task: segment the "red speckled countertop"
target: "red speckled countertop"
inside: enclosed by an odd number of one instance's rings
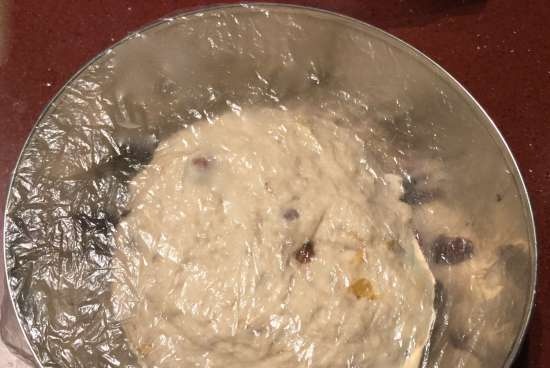
[[[488,112],[502,132],[519,164],[531,196],[538,228],[539,250],[539,276],[535,309],[524,347],[514,367],[546,368],[550,359],[550,327],[550,295],[550,250],[546,247],[550,237],[550,5],[547,0],[302,0],[293,3],[323,8],[346,14],[380,27],[418,48],[441,65],[468,89]],[[89,59],[131,31],[166,14],[221,1],[147,0],[73,0],[69,1],[47,0],[0,0],[0,204],[3,208],[10,173],[26,138],[39,114],[56,91]]]

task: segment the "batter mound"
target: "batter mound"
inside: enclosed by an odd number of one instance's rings
[[[114,262],[113,307],[142,365],[149,367],[274,367],[361,367],[365,368],[418,367],[433,321],[434,280],[412,232],[410,207],[399,200],[403,192],[401,179],[396,175],[381,174],[371,167],[364,143],[350,128],[329,119],[295,112],[265,109],[229,113],[215,120],[203,120],[173,135],[158,147],[150,164],[132,182],[130,212],[117,227],[117,249]]]

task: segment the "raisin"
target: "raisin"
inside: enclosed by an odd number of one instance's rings
[[[201,156],[200,156],[192,159],[192,164],[197,168],[201,170],[205,170],[209,168],[210,164],[210,160],[208,158]]]
[[[284,219],[288,221],[293,221],[299,218],[300,216],[299,212],[295,209],[294,208],[290,208],[286,210],[285,211],[283,214]]]
[[[314,256],[315,254],[313,241],[309,240],[303,244],[301,248],[296,251],[295,256],[296,260],[300,263],[303,264],[311,262],[311,260]]]
[[[461,237],[451,237],[444,235],[440,235],[434,240],[432,250],[432,258],[435,263],[452,265],[460,263],[469,259],[473,256],[474,250],[474,246],[471,240]]]

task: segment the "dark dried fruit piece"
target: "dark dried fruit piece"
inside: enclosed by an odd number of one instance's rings
[[[207,158],[203,156],[199,156],[192,159],[192,165],[201,170],[205,170],[209,168],[210,164],[210,160]]]
[[[285,211],[283,214],[283,218],[288,221],[292,221],[298,219],[300,216],[299,212],[295,209],[294,208],[290,208],[286,210]]]
[[[432,258],[435,263],[452,265],[460,263],[469,259],[473,256],[474,250],[474,246],[471,240],[461,237],[451,237],[444,235],[440,235],[434,240],[432,250]]]
[[[303,244],[301,248],[296,251],[295,256],[296,260],[300,263],[303,264],[311,262],[311,260],[315,255],[314,246],[314,242],[310,240],[309,240]]]

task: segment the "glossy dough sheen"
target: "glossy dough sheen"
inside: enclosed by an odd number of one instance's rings
[[[132,184],[131,212],[118,226],[113,295],[115,310],[140,361],[149,367],[414,367],[428,338],[433,319],[433,279],[411,230],[411,209],[399,200],[402,193],[401,179],[393,175],[381,175],[370,166],[364,143],[350,128],[341,126],[330,120],[301,113],[265,109],[229,113],[213,121],[201,121],[174,135],[160,144],[150,165],[137,176]],[[306,258],[298,256],[308,241],[313,251]]]

